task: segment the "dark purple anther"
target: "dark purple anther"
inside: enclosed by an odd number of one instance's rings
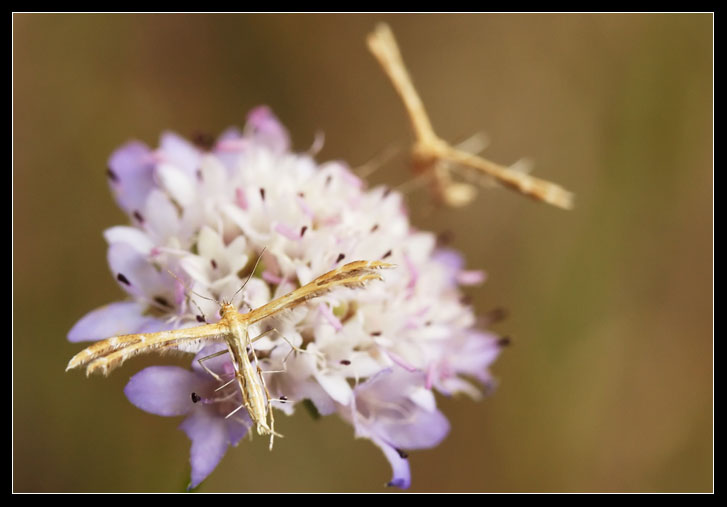
[[[437,235],[437,245],[443,246],[451,244],[454,238],[454,232],[451,230],[445,230]]]
[[[510,337],[506,336],[501,338],[497,341],[497,345],[502,348],[506,347],[510,345],[512,341]]]
[[[208,133],[204,132],[195,132],[192,136],[192,141],[196,146],[205,151],[210,151],[215,144],[215,140],[213,136]]]
[[[163,306],[169,308],[170,306],[168,302],[165,298],[160,296],[157,296],[152,299],[161,306]]]
[[[507,311],[503,308],[496,308],[485,314],[489,324],[492,324],[504,320],[507,316]]]

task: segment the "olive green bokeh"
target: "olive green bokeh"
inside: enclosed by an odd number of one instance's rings
[[[151,360],[134,360],[109,378],[86,379],[80,372],[64,373],[65,363],[81,346],[66,342],[67,331],[87,311],[123,296],[108,271],[103,229],[126,221],[109,194],[104,170],[109,153],[131,137],[155,145],[161,131],[220,133],[227,125],[242,125],[249,108],[268,103],[290,130],[296,150],[307,150],[319,130],[327,136],[319,160],[344,159],[357,166],[393,145],[405,148],[411,137],[401,103],[363,43],[366,33],[381,19],[391,23],[438,134],[454,142],[482,130],[493,140],[484,155],[503,165],[530,156],[537,175],[557,182],[576,193],[576,209],[565,213],[499,189],[482,192],[474,204],[462,210],[433,210],[424,191],[409,195],[412,222],[419,228],[453,233],[452,245],[465,253],[469,267],[487,269],[488,282],[469,291],[480,314],[503,305],[511,315],[495,329],[514,340],[493,369],[501,384],[484,402],[439,398],[452,424],[452,434],[436,449],[410,452],[414,491],[710,491],[712,487],[712,227],[713,18],[710,14],[572,15],[190,15],[22,14],[14,16],[14,163],[13,454],[15,491],[181,491],[187,478],[189,441],[177,427],[181,421],[149,415],[130,405],[121,391],[128,378]],[[229,453],[199,491],[381,491],[391,472],[382,454],[367,441],[353,439],[352,429],[334,417],[313,420],[304,409],[291,418],[280,415],[278,427],[285,436],[270,454],[265,439],[245,440]],[[396,185],[408,179],[403,155],[370,177],[371,183]]]

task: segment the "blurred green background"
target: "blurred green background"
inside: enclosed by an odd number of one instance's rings
[[[131,406],[121,391],[129,377],[150,362],[137,359],[106,380],[63,371],[68,359],[82,347],[66,342],[66,333],[85,312],[123,296],[108,271],[103,229],[126,221],[108,191],[104,167],[111,151],[132,137],[155,146],[161,131],[220,133],[228,125],[242,125],[249,108],[268,103],[290,130],[296,150],[306,150],[319,130],[327,136],[318,160],[343,159],[357,167],[392,145],[405,150],[412,136],[402,105],[363,42],[366,35],[380,19],[390,22],[437,132],[453,142],[482,130],[492,141],[484,156],[507,165],[525,156],[535,160],[535,174],[557,182],[576,193],[576,209],[566,213],[500,189],[482,191],[474,204],[462,210],[432,210],[424,190],[408,195],[413,223],[423,229],[452,232],[453,246],[465,252],[469,267],[488,271],[487,284],[469,291],[480,314],[502,305],[510,316],[494,328],[514,341],[493,367],[500,388],[483,402],[439,398],[454,428],[440,447],[411,453],[414,491],[711,491],[713,486],[713,116],[713,17],[708,14],[566,15],[192,15],[20,14],[13,17],[14,119],[13,487],[15,491],[181,491],[187,482],[189,441],[177,427],[181,420],[152,416]],[[261,437],[232,449],[199,491],[383,491],[391,471],[382,454],[368,441],[353,439],[352,429],[335,417],[314,421],[303,411],[278,422],[285,437],[271,454]],[[371,183],[397,185],[409,179],[403,155],[370,177]]]

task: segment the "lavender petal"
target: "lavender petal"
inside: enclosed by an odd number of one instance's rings
[[[182,368],[173,366],[153,366],[140,371],[132,377],[125,387],[124,392],[130,402],[142,410],[156,415],[167,416],[176,416],[188,413],[194,406],[190,394],[195,391],[200,384],[199,378],[192,372]]]
[[[168,273],[158,271],[149,260],[147,256],[141,253],[128,243],[114,243],[109,246],[107,255],[109,264],[113,275],[125,291],[136,296],[144,296],[149,299],[174,292],[174,280]]]
[[[372,430],[396,447],[403,449],[415,449],[430,448],[439,444],[449,432],[450,425],[446,417],[438,410],[429,412],[418,407],[412,411],[413,422],[404,424],[396,420],[386,420],[374,424]]]
[[[180,169],[193,181],[194,181],[196,171],[199,165],[200,155],[200,151],[191,143],[177,134],[172,132],[167,131],[161,135],[158,153],[162,161],[170,163]]]
[[[236,415],[236,417],[225,420],[228,439],[230,445],[236,446],[252,427],[252,423],[246,411],[240,410]],[[240,421],[246,421],[244,423]]]
[[[202,408],[193,412],[180,426],[192,442],[190,455],[191,473],[191,481],[187,489],[196,488],[216,467],[224,456],[230,443],[230,437],[225,420],[217,416],[209,410]]]
[[[154,164],[151,151],[145,144],[138,141],[132,141],[113,152],[108,162],[109,172],[109,182],[113,193],[120,207],[130,215],[142,208],[148,194],[154,186],[153,175]]]
[[[373,443],[381,449],[389,462],[392,468],[393,475],[387,486],[405,489],[409,488],[411,483],[411,475],[409,463],[407,458],[403,456],[402,452],[381,439],[373,437],[369,437]]]
[[[92,311],[79,320],[69,332],[67,338],[71,342],[93,341],[109,337],[127,334],[133,334],[157,321],[152,317],[143,315],[144,307],[138,303],[129,301],[112,303]]]

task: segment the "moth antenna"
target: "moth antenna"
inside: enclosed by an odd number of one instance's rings
[[[222,307],[222,304],[218,301],[216,299],[204,296],[192,290],[174,273],[171,270],[167,269],[167,272],[172,276],[185,288],[185,292],[193,294],[200,298],[214,302],[219,306]],[[195,301],[190,298],[194,303],[199,310],[199,307]],[[200,311],[201,313],[201,308]]]
[[[245,282],[243,284],[235,293],[231,298],[231,302],[234,301],[235,297],[243,290],[252,277],[267,247],[265,246],[260,253],[256,261],[254,266]]]

